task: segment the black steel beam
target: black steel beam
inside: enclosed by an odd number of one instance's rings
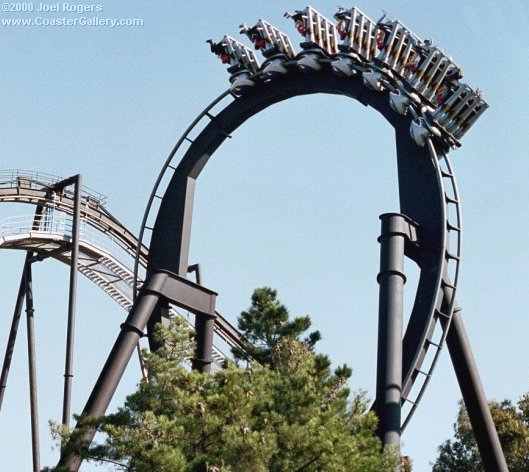
[[[158,275],[165,270],[184,278],[187,272],[194,192],[196,180],[212,155],[228,136],[248,119],[273,104],[295,96],[317,93],[338,94],[357,99],[365,105],[371,106],[384,116],[395,129],[397,140],[397,150],[401,212],[413,219],[421,229],[422,253],[415,256],[421,269],[418,290],[404,345],[404,377],[410,378],[415,368],[413,360],[424,341],[424,333],[432,318],[431,304],[437,294],[439,276],[442,269],[444,222],[443,215],[443,195],[437,179],[436,166],[432,161],[427,149],[417,147],[409,137],[410,117],[397,114],[390,107],[387,94],[368,90],[363,84],[361,78],[344,78],[329,74],[306,75],[292,71],[289,75],[280,81],[267,83],[256,87],[254,93],[239,97],[217,114],[215,118],[197,136],[178,165],[162,199],[152,234],[147,271],[149,277]],[[208,297],[201,294],[199,312],[214,317],[214,306],[206,307]],[[207,323],[203,323],[203,338],[205,343],[209,336]],[[404,186],[413,188],[413,192],[403,190]],[[175,279],[171,278],[168,283],[172,284]],[[185,289],[179,284],[178,289]]]
[[[87,402],[83,410],[83,414],[92,417],[99,417],[104,415],[121,378],[151,315],[160,297],[158,292],[150,290],[151,280],[147,279],[139,294],[137,299],[126,320],[121,326],[121,330]],[[83,459],[68,447],[71,445],[67,443],[61,452],[59,465],[67,468],[71,471],[78,471]],[[86,426],[81,419],[76,426],[74,433],[81,436],[80,441],[88,445],[92,442],[95,432],[95,428]]]
[[[213,338],[216,315],[215,307],[216,293],[204,287],[168,271],[160,271],[151,277],[150,289],[155,291],[163,296],[164,300],[168,300],[177,305],[195,314],[195,328],[196,354],[193,360],[193,368],[205,373],[211,371]],[[161,321],[162,314],[159,307],[148,322],[149,341],[151,348],[157,348],[156,343],[152,336],[155,323]]]
[[[196,315],[195,319],[196,347],[196,355],[193,361],[193,369],[199,370],[201,372],[206,373],[210,372],[213,359],[212,357],[213,337],[217,314],[215,312],[215,317],[204,315]],[[197,285],[202,285],[202,281],[200,265],[198,263],[189,266],[187,272],[190,273],[195,273],[196,281]]]
[[[147,333],[149,345],[149,350],[154,351],[160,347],[161,347],[157,341],[154,336],[154,331],[157,324],[163,322],[163,320],[169,318],[169,308],[168,304],[166,300],[161,300],[158,304],[156,308],[150,318],[147,325]],[[201,286],[201,279],[200,264],[195,264],[188,267],[187,272],[188,274],[195,273],[196,279],[196,283]]]
[[[98,417],[104,414],[136,346],[148,322],[160,301],[168,300],[208,320],[205,327],[200,330],[199,341],[197,348],[197,366],[203,371],[207,371],[210,365],[213,329],[215,314],[215,305],[216,293],[167,271],[162,271],[148,277],[141,290],[134,305],[121,329],[117,339],[87,402],[83,411],[83,415]],[[82,459],[74,452],[69,449],[67,444],[62,453],[59,465],[67,467],[72,471],[77,471],[81,465]],[[82,442],[90,444],[95,434],[95,429],[87,427],[80,421],[76,427],[76,432],[82,435]]]
[[[160,271],[152,276],[151,281],[151,290],[155,290],[165,298],[176,305],[195,313],[195,327],[196,355],[193,361],[193,368],[205,373],[211,371],[213,338],[216,315],[215,306],[217,293],[177,275],[167,271]]]
[[[17,336],[19,323],[26,293],[26,285],[25,276],[27,266],[32,263],[34,256],[33,252],[27,251],[25,261],[19,286],[18,294],[14,312],[9,336],[6,348],[0,380],[0,409],[1,411],[5,392],[7,385],[7,381],[12,359]],[[39,228],[44,208],[40,203],[36,208],[32,227],[35,231]]]
[[[210,315],[198,314],[195,317],[195,328],[196,350],[196,355],[193,361],[193,368],[203,373],[208,373],[211,369],[211,365],[213,361],[212,354],[214,328],[215,324],[215,318]]]
[[[149,348],[150,351],[153,352],[163,346],[159,341],[154,335],[156,326],[159,323],[163,323],[164,321],[169,319],[169,306],[168,302],[164,299],[160,299],[157,304],[150,317],[147,324],[146,328],[148,340]]]
[[[202,285],[202,281],[201,274],[200,264],[196,263],[197,264],[190,265],[187,270],[188,274],[193,273],[195,273],[195,278],[196,282],[198,285]]]
[[[496,429],[493,421],[474,358],[462,319],[460,308],[455,308],[446,341],[450,355],[476,440],[485,470],[489,472],[509,472]]]
[[[71,397],[73,377],[73,368],[74,346],[75,330],[77,287],[77,281],[79,249],[80,217],[82,189],[82,179],[81,175],[77,175],[60,183],[63,188],[68,185],[74,185],[74,206],[72,218],[72,230],[69,287],[68,310],[67,330],[65,364],[63,401],[62,420],[62,425],[69,426],[71,410]]]
[[[390,213],[381,215],[381,234],[378,240],[380,244],[380,271],[377,278],[379,285],[379,310],[376,393],[375,409],[379,419],[378,434],[384,445],[391,445],[400,450],[401,420],[402,371],[403,349],[402,337],[403,327],[403,291],[406,278],[403,269],[405,246],[412,241],[416,241],[416,231],[414,225],[403,215]]]
[[[18,294],[11,325],[10,332],[6,348],[0,380],[0,410],[1,410],[5,393],[10,368],[15,345],[17,336],[19,323],[26,294],[26,280],[25,282],[26,267],[32,257],[32,253],[29,251],[26,255],[26,260],[20,282],[19,287]]]
[[[52,191],[57,192],[61,192],[67,187],[71,185],[76,185],[80,182],[79,177],[79,175],[75,175],[57,182],[47,188]]]
[[[215,305],[217,293],[176,274],[166,270],[162,270],[155,273],[150,276],[149,290],[157,293],[161,295],[172,303],[196,314],[204,314],[215,318]]]
[[[30,408],[31,425],[32,447],[32,456],[33,472],[40,472],[40,450],[39,431],[38,408],[37,374],[36,369],[35,335],[34,322],[34,311],[33,288],[31,264],[25,265],[25,287],[26,303],[27,325],[28,370],[29,374]]]

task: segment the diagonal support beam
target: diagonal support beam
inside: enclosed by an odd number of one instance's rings
[[[98,417],[104,415],[117,387],[119,382],[152,314],[160,301],[169,301],[200,316],[211,319],[211,330],[214,323],[216,293],[168,271],[161,271],[148,276],[126,320],[121,326],[121,330],[83,411],[82,416]],[[71,444],[67,443],[62,450],[59,465],[64,467],[71,471],[79,470],[82,460],[72,448]],[[80,419],[72,436],[79,439],[81,444],[89,446],[94,437],[96,432],[94,428],[86,425]],[[203,366],[211,364],[211,345],[205,345],[210,339],[207,330],[203,338],[204,346],[197,348],[197,362],[203,362]]]
[[[25,280],[26,268],[32,256],[32,252],[28,252],[26,256],[26,260],[20,282],[17,299],[11,325],[10,332],[6,348],[0,380],[0,410],[1,410],[7,384],[8,377],[17,337],[19,324],[22,312],[26,291],[26,282]]]
[[[0,411],[2,406],[5,392],[7,385],[7,381],[17,336],[19,323],[22,311],[26,290],[26,271],[28,266],[33,262],[34,256],[33,251],[27,251],[20,283],[19,285],[19,289],[11,326],[10,332],[7,344],[0,379]],[[37,229],[39,228],[44,208],[42,205],[37,205],[33,222],[33,229]]]
[[[485,470],[489,472],[509,472],[496,429],[493,421],[467,335],[464,326],[460,308],[455,308],[446,341],[450,355],[476,440]]]

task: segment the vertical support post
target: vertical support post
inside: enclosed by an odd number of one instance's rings
[[[35,336],[34,325],[34,313],[33,294],[32,279],[31,262],[25,265],[25,286],[26,302],[27,324],[28,357],[29,375],[30,401],[32,448],[33,472],[40,472],[40,455],[39,432],[38,409],[37,381],[36,370]]]
[[[157,304],[147,323],[147,334],[149,346],[149,350],[153,352],[159,349],[163,345],[158,341],[154,337],[155,328],[158,323],[162,323],[169,321],[169,305],[168,301],[164,299],[160,299]]]
[[[379,312],[377,366],[376,409],[379,420],[378,433],[384,445],[391,445],[400,451],[401,421],[402,369],[403,346],[402,341],[403,317],[403,289],[406,279],[403,270],[403,264],[406,241],[410,239],[410,221],[402,215],[392,213],[381,215],[381,234],[378,240],[380,244],[380,271],[377,278],[379,285]]]
[[[82,181],[81,175],[74,176],[74,209],[72,219],[71,259],[70,264],[68,311],[66,349],[65,363],[64,384],[62,419],[62,425],[69,426],[71,402],[71,396],[73,376],[73,362],[76,308],[77,280],[77,273],[79,249],[80,215],[81,203]]]
[[[126,320],[121,326],[121,330],[103,368],[101,373],[83,410],[83,416],[99,417],[104,414],[131,357],[150,317],[158,302],[160,295],[149,291],[149,280],[147,280],[142,288],[138,297]],[[67,468],[71,471],[78,471],[82,462],[82,458],[69,448],[67,443],[61,452],[61,457],[58,465]],[[87,427],[80,419],[73,434],[80,434],[81,443],[89,445],[93,439],[96,431],[93,427]]]
[[[214,332],[215,318],[211,316],[203,314],[195,314],[195,337],[197,346],[196,347],[196,357],[193,361],[193,368],[203,373],[207,373],[211,371],[212,357],[213,336]]]
[[[193,362],[193,369],[198,370],[203,373],[207,373],[211,371],[212,357],[212,352],[215,318],[205,315],[198,315],[197,313],[195,320],[195,326],[196,356]],[[202,280],[200,266],[198,263],[188,267],[188,273],[194,272],[196,277],[196,282],[198,285],[202,285]]]
[[[509,472],[499,439],[484,392],[463,322],[460,308],[455,308],[446,341],[465,404],[480,453],[484,467],[487,472]]]

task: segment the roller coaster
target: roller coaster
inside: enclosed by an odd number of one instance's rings
[[[73,228],[74,193],[66,191],[58,192],[52,189],[63,179],[47,174],[16,170],[0,171],[0,202],[10,202],[25,203],[43,207],[43,211],[36,219],[34,215],[6,218],[0,221],[0,249],[16,249],[36,253],[35,260],[43,260],[51,257],[68,265],[71,265],[71,248]],[[126,311],[131,309],[134,297],[133,289],[143,282],[141,276],[134,276],[134,261],[138,262],[140,268],[145,268],[148,257],[148,249],[138,243],[138,239],[129,231],[106,209],[105,196],[83,186],[82,195],[81,229],[79,242],[80,254],[77,270],[100,288]],[[240,337],[234,327],[218,312],[215,330],[228,347],[242,346]],[[220,368],[226,356],[222,351],[214,347],[214,361]],[[168,316],[176,316],[177,312],[172,307]]]
[[[487,471],[508,471],[479,378],[456,302],[461,256],[461,208],[454,170],[447,154],[461,145],[461,139],[488,107],[480,92],[462,82],[462,70],[445,51],[414,34],[405,24],[386,15],[375,22],[357,8],[338,10],[331,21],[312,7],[285,13],[303,39],[297,53],[287,35],[269,22],[260,18],[254,26],[240,25],[240,32],[249,39],[254,49],[226,34],[217,42],[209,39],[210,49],[228,68],[230,87],[199,114],[177,142],[161,170],[148,201],[138,238],[133,235],[106,210],[103,197],[80,186],[79,180],[66,180],[15,171],[0,174],[0,201],[36,204],[36,213],[29,218],[4,221],[0,227],[0,247],[28,251],[2,373],[0,404],[3,396],[23,300],[30,306],[31,263],[52,256],[92,280],[129,313],[82,413],[94,416],[104,414],[127,364],[145,331],[151,342],[152,325],[183,310],[194,313],[197,350],[192,367],[208,373],[214,363],[220,364],[226,354],[216,345],[242,346],[240,334],[215,310],[216,293],[202,285],[198,266],[190,266],[188,261],[195,183],[211,156],[233,132],[254,115],[274,104],[296,96],[320,93],[343,95],[375,109],[395,130],[400,212],[381,215],[379,326],[376,399],[373,406],[380,420],[378,433],[384,444],[399,447],[401,436],[417,408],[431,378],[442,348],[447,344]],[[403,329],[402,289],[406,279],[403,270],[404,256],[415,262],[421,272],[407,328]],[[72,470],[79,470],[81,458],[65,452],[58,463]],[[87,444],[93,439],[94,431],[81,423],[76,424]],[[63,423],[69,424],[69,400],[65,383]],[[33,441],[34,470],[38,470],[38,444]],[[254,51],[259,51],[265,59],[261,65]],[[197,272],[196,282],[187,277],[191,271]],[[70,305],[76,306],[72,289]]]

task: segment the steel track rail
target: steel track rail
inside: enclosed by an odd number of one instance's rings
[[[185,144],[192,144],[193,140],[190,136],[203,130],[204,126],[203,119],[213,120],[215,118],[210,112],[226,99],[236,99],[232,92],[227,90],[211,102],[191,123],[177,142],[167,158],[160,171],[154,185],[148,200],[140,228],[135,255],[134,270],[134,277],[136,281],[139,277],[139,273],[141,254],[141,248],[147,245],[145,238],[148,231],[152,231],[154,223],[155,213],[154,203],[156,199],[161,199],[167,188],[169,181],[164,179],[176,169],[176,166],[185,151]],[[134,296],[136,296],[139,284],[135,283],[134,288]]]
[[[447,153],[443,151],[438,152],[432,141],[428,140],[427,145],[430,156],[435,165],[439,187],[443,195],[444,207],[445,234],[444,253],[442,264],[442,271],[430,325],[425,327],[424,339],[425,343],[422,350],[417,352],[414,370],[410,372],[403,382],[403,387],[402,403],[410,405],[409,411],[403,411],[402,432],[407,427],[421,400],[431,379],[450,328],[455,306],[455,298],[459,275],[461,255],[461,242],[462,220],[459,194],[454,172]],[[431,348],[433,355],[427,359],[428,352]]]

